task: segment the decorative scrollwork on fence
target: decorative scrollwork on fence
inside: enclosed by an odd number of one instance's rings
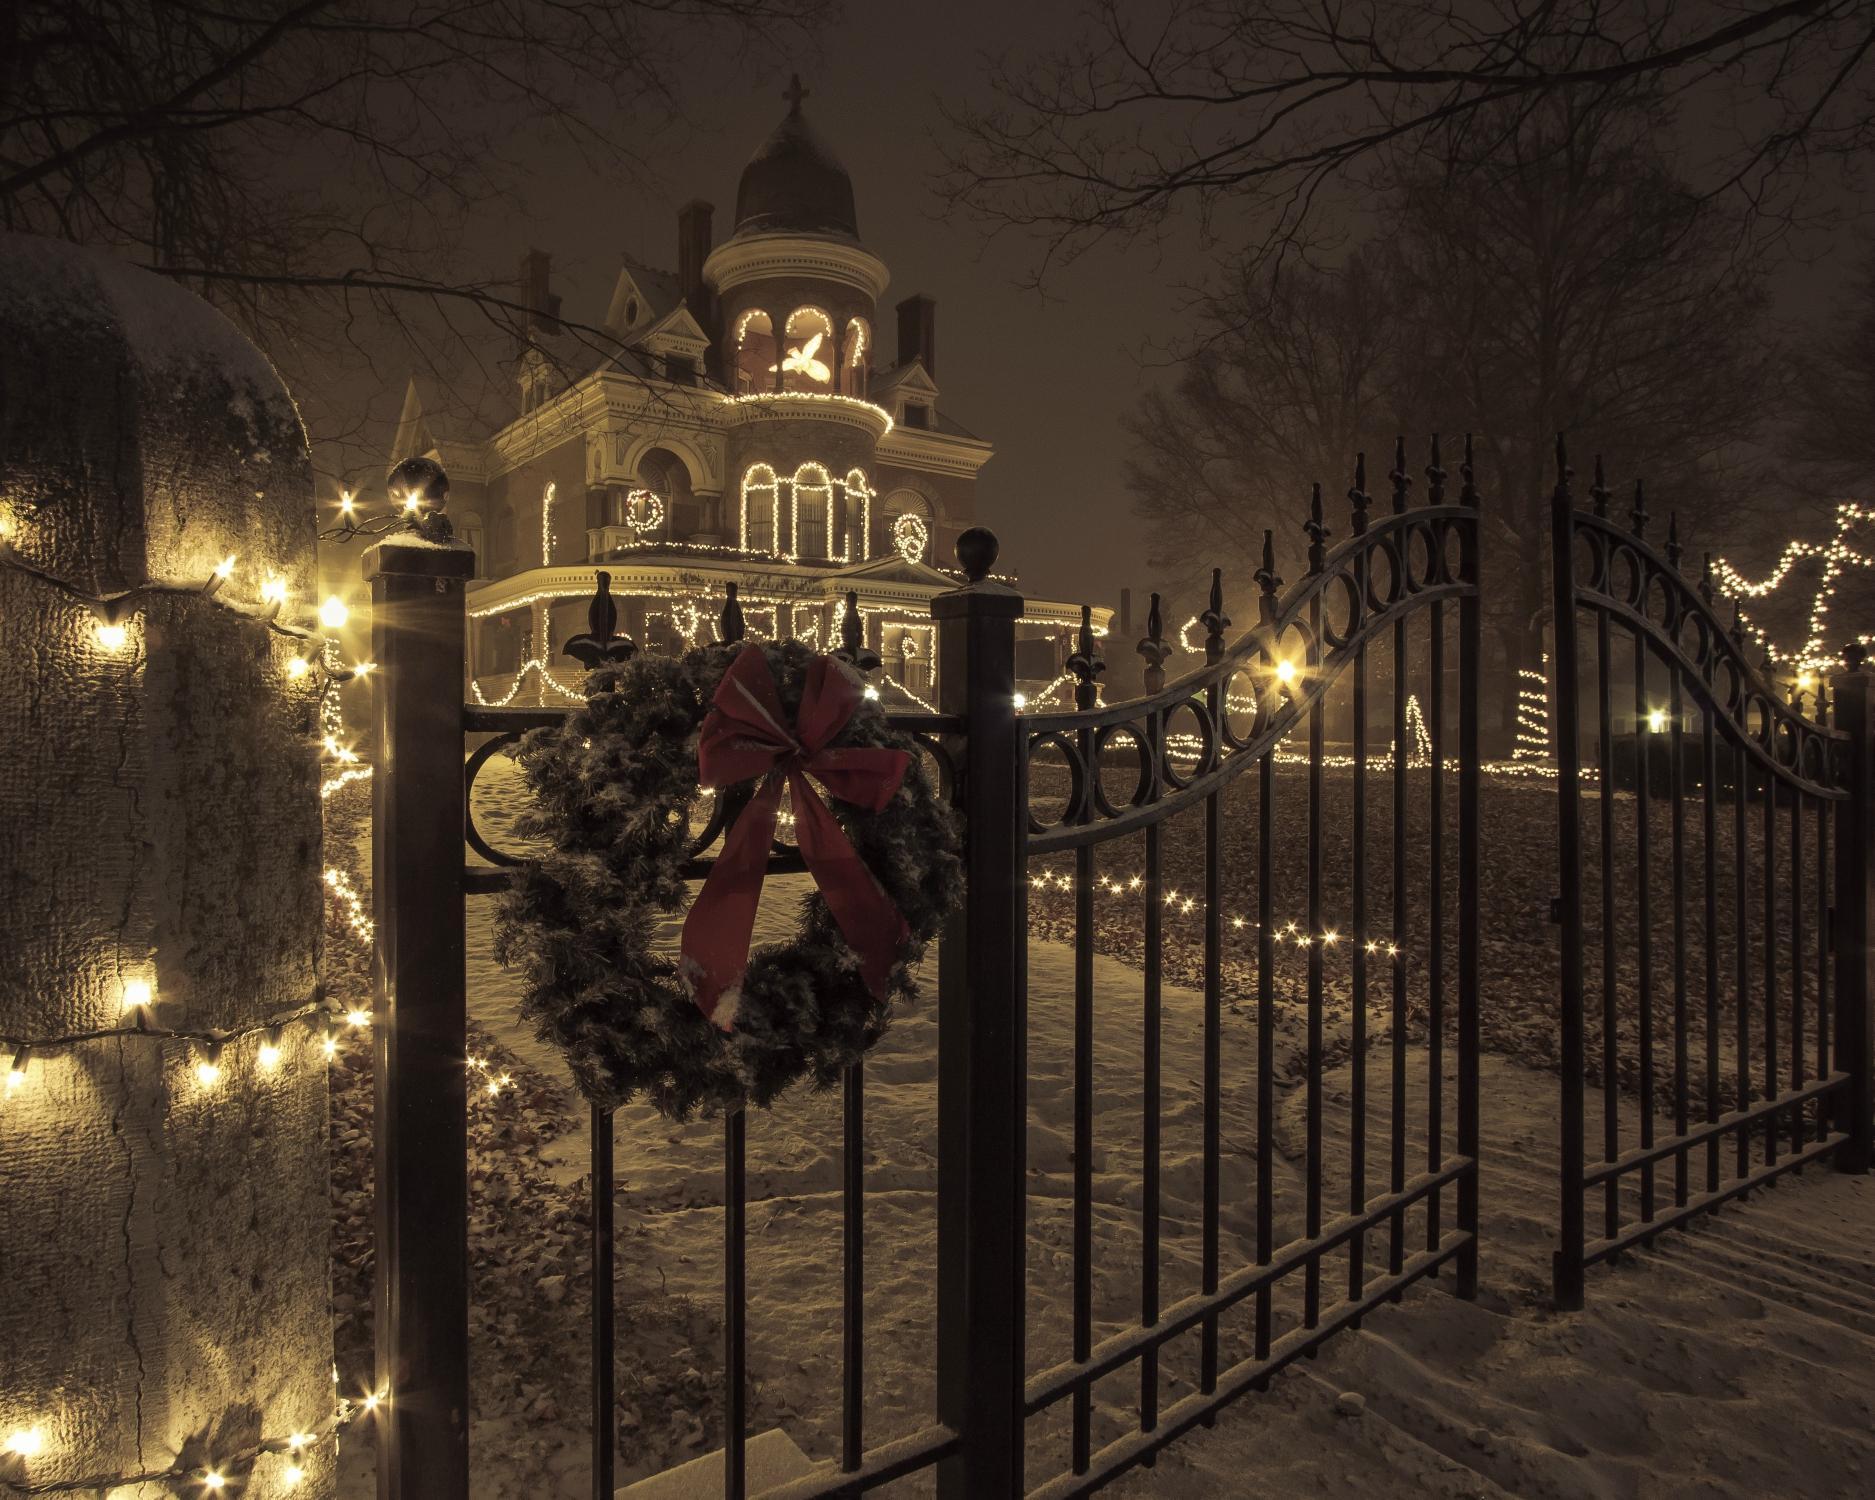
[[[1712,709],[1720,733],[1784,784],[1827,799],[1843,797],[1842,735],[1825,722],[1822,686],[1816,687],[1817,717],[1806,716],[1799,702],[1785,701],[1768,675],[1769,660],[1754,664],[1748,657],[1737,613],[1729,629],[1715,610],[1709,553],[1700,580],[1690,580],[1683,570],[1677,516],[1670,515],[1664,549],[1657,549],[1645,536],[1650,517],[1643,485],[1637,481],[1626,527],[1608,514],[1611,494],[1598,456],[1589,511],[1573,509],[1566,454],[1559,442],[1557,509],[1567,509],[1573,605],[1615,619],[1646,642],[1649,649],[1678,674],[1695,699]]]
[[[1153,691],[1161,664],[1172,651],[1162,634],[1156,598],[1139,651],[1148,664],[1148,694],[1102,708],[1023,716],[1025,755],[1051,751],[1065,762],[1069,785],[1054,823],[1030,816],[1029,853],[1043,854],[1124,836],[1205,799],[1277,746],[1329,690],[1360,649],[1402,619],[1435,603],[1477,594],[1477,498],[1471,482],[1468,442],[1465,491],[1459,504],[1445,504],[1435,442],[1431,469],[1439,474],[1438,503],[1408,510],[1403,448],[1398,451],[1393,514],[1369,518],[1363,458],[1350,493],[1353,533],[1331,548],[1318,488],[1308,516],[1309,572],[1286,593],[1275,567],[1273,533],[1265,533],[1257,624],[1227,647],[1221,574],[1214,574],[1210,605],[1200,619],[1207,629],[1205,666]],[[1107,752],[1124,735],[1138,748],[1139,776],[1131,798],[1116,805],[1100,774]]]

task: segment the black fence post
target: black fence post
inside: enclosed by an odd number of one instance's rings
[[[399,531],[367,552],[363,568],[373,596],[373,655],[381,672],[375,697],[376,751],[373,804],[373,877],[376,926],[375,1055],[375,1286],[377,1493],[381,1500],[465,1500],[468,1493],[468,1336],[466,1064],[462,709],[465,639],[464,582],[474,570],[471,548]]]
[[[1482,688],[1482,596],[1480,519],[1475,513],[1463,532],[1462,575],[1470,590],[1460,601],[1458,981],[1457,1051],[1458,1059],[1457,1149],[1472,1162],[1457,1186],[1457,1221],[1468,1239],[1458,1258],[1455,1277],[1457,1294],[1469,1300],[1477,1295],[1480,1221],[1480,979],[1480,699]],[[1480,505],[1468,433],[1462,470],[1461,502],[1476,511]],[[1434,767],[1434,775],[1443,775],[1443,767]],[[1436,437],[1433,463],[1437,466]]]
[[[1560,890],[1556,902],[1561,931],[1560,1060],[1560,1243],[1553,1258],[1553,1296],[1558,1309],[1581,1309],[1584,1298],[1584,1045],[1581,874],[1579,705],[1574,558],[1574,504],[1569,485],[1570,471],[1560,436],[1557,445],[1558,481],[1552,502],[1552,597],[1554,621],[1554,689],[1557,763]]]
[[[961,535],[956,549],[968,583],[931,601],[938,630],[939,711],[967,719],[960,760],[965,830],[965,905],[943,934],[940,949],[938,1096],[938,1419],[962,1436],[962,1450],[939,1466],[940,1500],[1012,1500],[1021,1493],[1023,1472],[1024,1274],[1026,1123],[1026,800],[1014,690],[1014,626],[1024,604],[1019,592],[986,576],[997,555],[997,539],[981,527]]]
[[[1864,649],[1854,644],[1846,651],[1846,668],[1831,681],[1836,727],[1847,735],[1846,798],[1837,804],[1835,903],[1833,923],[1836,1005],[1834,1048],[1837,1067],[1849,1075],[1849,1087],[1840,1094],[1836,1128],[1849,1137],[1834,1157],[1839,1171],[1865,1174],[1875,1163],[1875,1061],[1871,1056],[1870,981],[1871,887],[1870,872],[1871,844],[1875,839],[1875,728],[1871,712],[1871,679]]]

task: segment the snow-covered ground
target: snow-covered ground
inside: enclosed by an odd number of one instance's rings
[[[1484,1064],[1484,1291],[1469,1305],[1426,1283],[1170,1450],[1111,1493],[1215,1498],[1242,1495],[1865,1496],[1875,1460],[1875,1186],[1816,1170],[1593,1278],[1587,1312],[1560,1316],[1546,1307],[1557,1137],[1554,1078],[1490,1056]],[[779,1426],[816,1459],[837,1451],[840,1366],[839,1101],[799,1096],[750,1121],[748,1163],[752,1426]],[[867,1445],[922,1427],[932,1417],[935,1235],[935,966],[929,967],[926,1002],[901,1016],[867,1064]],[[617,1118],[621,1258],[633,1271],[709,1308],[719,1306],[722,1245],[720,1125],[674,1127],[638,1107]],[[1030,958],[1029,1368],[1067,1357],[1071,1169],[1071,958],[1065,946],[1036,942]],[[1095,1338],[1139,1316],[1142,1020],[1138,971],[1105,956],[1096,960]],[[1163,1284],[1164,1303],[1198,1288],[1200,996],[1171,985],[1164,994]],[[1254,1033],[1247,1010],[1230,1009],[1225,1026],[1222,1191],[1225,1272],[1250,1258],[1255,1148]],[[491,960],[488,899],[471,902],[470,1015],[527,1062],[562,1077],[558,1059],[514,1021],[515,982]],[[1286,1006],[1278,1038],[1278,1244],[1300,1232],[1304,1122],[1297,1016]],[[1325,1077],[1329,1216],[1347,1196],[1349,1065]],[[1128,1368],[1096,1388],[1096,1445],[1135,1422],[1138,1373]],[[1031,1425],[1030,1484],[1066,1467],[1065,1405]],[[1386,1069],[1379,1053],[1369,1062],[1370,1183],[1385,1171]],[[1161,1364],[1162,1406],[1194,1389],[1196,1336],[1172,1345]],[[785,934],[803,883],[771,880],[756,941]],[[567,1182],[584,1171],[588,1137],[578,1127],[541,1152],[551,1172]],[[526,1493],[582,1495],[585,1455],[575,1446]],[[1224,1322],[1225,1363],[1248,1349],[1247,1309]],[[1422,1110],[1425,1059],[1411,1049],[1410,1112]],[[1345,1279],[1345,1255],[1325,1264],[1328,1297]],[[519,1493],[490,1466],[485,1493]],[[912,1478],[886,1493],[928,1494],[928,1478]],[[1369,1031],[1384,1049],[1385,1019],[1376,1012]]]

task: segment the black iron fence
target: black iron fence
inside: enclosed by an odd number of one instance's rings
[[[1581,1306],[1585,1269],[1789,1172],[1831,1156],[1844,1171],[1870,1167],[1868,976],[1870,813],[1870,684],[1858,649],[1834,678],[1803,672],[1781,693],[1767,653],[1754,662],[1735,613],[1729,628],[1715,610],[1709,556],[1697,584],[1685,578],[1676,519],[1656,549],[1640,484],[1624,517],[1610,516],[1611,495],[1598,460],[1590,510],[1577,509],[1561,444],[1553,523],[1562,993],[1561,1231],[1553,1278],[1559,1306]],[[1600,1085],[1599,1121],[1588,1119],[1589,1077]],[[1584,848],[1583,803],[1593,803],[1593,837]]]
[[[1087,1494],[1448,1264],[1459,1296],[1475,1293],[1479,1251],[1479,502],[1467,456],[1454,502],[1434,441],[1422,505],[1397,449],[1387,509],[1376,514],[1357,470],[1345,539],[1334,543],[1318,489],[1308,518],[1306,575],[1286,592],[1266,535],[1254,627],[1231,643],[1221,576],[1202,617],[1205,664],[1168,684],[1170,646],[1154,602],[1144,697],[1097,707],[1095,641],[1083,624],[1071,712],[1018,714],[1013,639],[1022,597],[989,577],[996,542],[979,529],[958,544],[967,583],[936,599],[938,714],[889,716],[933,756],[965,823],[966,904],[940,941],[937,1059],[936,1400],[926,1425],[887,1444],[866,1445],[865,1066],[844,1079],[840,1454],[768,1499],[855,1495],[928,1469],[943,1500]],[[1601,559],[1585,584],[1562,564],[1557,658],[1564,886],[1564,1104],[1578,1149],[1566,1154],[1559,1292],[1579,1295],[1582,1266],[1629,1243],[1625,1184],[1637,1179],[1646,1234],[1740,1188],[1827,1153],[1866,1163],[1869,1116],[1866,1016],[1868,698],[1861,676],[1837,685],[1830,729],[1778,703],[1716,626],[1687,651],[1679,625],[1712,615],[1639,535],[1574,511],[1563,488],[1557,502],[1559,559],[1589,538]],[[509,861],[469,820],[467,789],[488,759],[555,712],[462,705],[464,553],[388,539],[372,554],[375,658],[385,669],[378,705],[374,845],[380,976],[377,1006],[379,1495],[389,1500],[468,1494],[464,895],[501,888]],[[1817,899],[1790,898],[1795,948],[1816,966],[1814,994],[1738,946],[1737,985],[1763,984],[1763,1064],[1729,1114],[1709,1087],[1693,1126],[1684,932],[1683,756],[1671,757],[1675,1134],[1629,1148],[1611,1124],[1604,1163],[1584,1166],[1582,947],[1577,607],[1627,627],[1668,669],[1666,713],[1699,707],[1707,771],[1729,747],[1732,779],[1704,777],[1702,824],[1710,836],[1726,784],[1739,828],[1756,796],[1767,851],[1781,828]],[[1070,1338],[1064,1362],[1030,1368],[1028,862],[1053,858],[1074,866]],[[1143,847],[1137,1317],[1096,1339],[1094,1218],[1097,854],[1129,838]],[[1199,819],[1205,908],[1201,991],[1199,1287],[1167,1300],[1163,1248],[1165,838],[1178,819]],[[746,1115],[723,1120],[725,1497],[747,1493]],[[615,1240],[612,1116],[592,1116],[592,1494],[612,1494]],[[1303,1148],[1299,1211],[1277,1193],[1276,1032],[1285,1014],[1300,1014]],[[1225,885],[1254,888],[1253,946],[1228,998],[1252,1002],[1226,1037]],[[1299,805],[1307,921],[1278,928],[1278,826]],[[1096,1444],[1095,1384],[1135,1373],[1134,1418]],[[1254,871],[1230,871],[1226,822],[1247,790],[1255,808]],[[1332,1050],[1325,1034],[1329,954],[1346,955],[1347,1045]],[[1161,1359],[1188,1335],[1197,1337],[1197,1389],[1169,1400]],[[1255,1097],[1254,1151],[1226,1148],[1225,1091]],[[1346,847],[1345,927],[1327,911],[1325,849]],[[1331,693],[1350,715],[1350,753],[1331,768],[1324,731]],[[1587,1244],[1582,1205],[1592,1188],[1607,1193],[1607,1236]],[[689,872],[706,873],[730,800],[719,798]],[[1279,980],[1278,943],[1308,948],[1299,990]],[[1639,592],[1613,593],[1596,580],[1622,558],[1640,570]],[[1347,1106],[1337,1114],[1323,1082],[1340,1057],[1347,1067]],[[1598,678],[1603,766],[1615,724],[1606,674]],[[1675,602],[1667,624],[1640,606],[1658,582]],[[1795,1043],[1780,1073],[1772,995]],[[1653,1171],[1673,1166],[1672,1207],[1654,1201]],[[1825,937],[1819,892],[1833,870],[1836,916]],[[1738,694],[1713,688],[1721,660],[1739,671]],[[1687,1160],[1705,1149],[1706,1188],[1692,1191]],[[1747,730],[1743,704],[1762,701],[1766,729]],[[1653,712],[1653,677],[1641,672],[1635,701]],[[1762,1167],[1742,1155],[1754,1131],[1768,1154]],[[1716,1141],[1729,1132],[1742,1154],[1720,1163]],[[1045,760],[1057,795],[1032,798]],[[742,635],[733,597],[719,633]],[[801,868],[784,845],[771,868]],[[1804,857],[1805,808],[1818,829]]]

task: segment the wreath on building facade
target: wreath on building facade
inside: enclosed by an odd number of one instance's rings
[[[914,968],[956,904],[962,879],[957,826],[906,737],[890,728],[850,667],[798,643],[748,643],[600,664],[587,677],[587,702],[558,725],[529,732],[515,753],[535,800],[516,828],[548,848],[519,869],[497,916],[496,956],[523,976],[522,1015],[563,1051],[582,1093],[605,1108],[643,1097],[674,1121],[744,1103],[766,1105],[799,1080],[826,1090],[883,1035],[895,1005],[915,999]],[[818,886],[803,899],[795,939],[749,952],[751,929],[785,786],[793,809],[793,839]],[[655,940],[667,917],[684,909],[698,800],[713,791],[733,817],[707,881],[687,915],[679,958],[658,953]]]

